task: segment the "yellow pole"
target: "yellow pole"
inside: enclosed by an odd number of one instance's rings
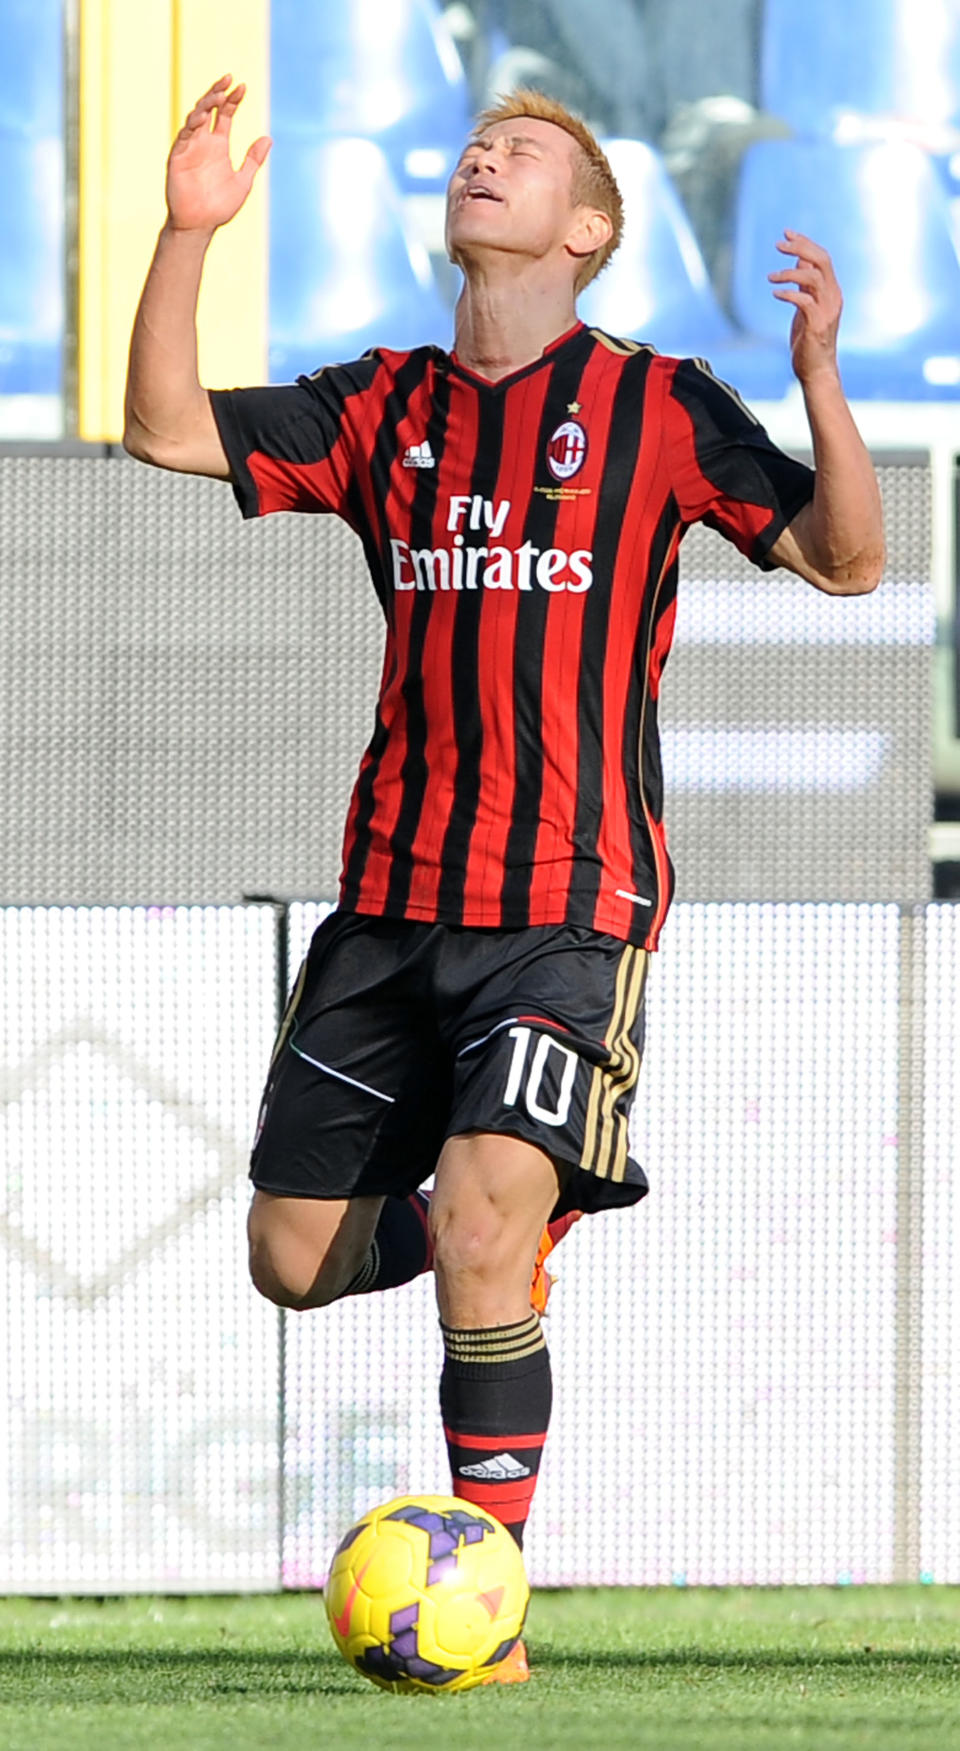
[[[266,380],[268,331],[268,165],[260,172],[249,199],[237,218],[216,236],[206,263],[198,320],[200,380],[211,387],[262,382]],[[269,132],[269,0],[173,0],[174,37],[171,139],[198,96],[225,72],[246,83],[247,91],[233,127],[231,149],[234,163],[239,163],[254,138]]]
[[[78,435],[91,440],[116,441],[122,432],[122,403],[128,341],[139,292],[163,216],[163,167],[169,143],[172,30],[170,0],[132,6],[122,0],[81,0],[79,69],[78,328]]]
[[[250,90],[235,124],[232,148],[237,161],[255,136],[268,131],[269,75],[269,0],[151,0],[132,6],[129,0],[80,0],[80,103],[78,254],[78,433],[87,440],[116,442],[122,434],[123,389],[130,333],[139,295],[164,213],[164,166],[172,140],[191,104],[223,71],[247,81]],[[268,209],[264,171],[242,214],[214,240],[208,261],[200,312],[200,378],[212,386],[265,380],[267,337]]]

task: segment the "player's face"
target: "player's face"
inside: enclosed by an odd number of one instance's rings
[[[579,210],[573,206],[572,192],[577,144],[561,127],[535,118],[520,117],[497,123],[467,143],[448,189],[446,231],[447,251],[462,267],[492,251],[540,259],[554,253],[566,272],[570,261],[563,246],[575,229]]]

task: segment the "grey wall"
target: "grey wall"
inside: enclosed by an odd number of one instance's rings
[[[335,891],[342,821],[356,766],[370,730],[382,651],[381,617],[354,536],[331,519],[279,517],[244,526],[222,484],[161,474],[121,460],[20,458],[0,462],[0,904],[232,902],[249,892],[328,897]],[[929,743],[929,476],[925,466],[883,468],[890,543],[889,581],[873,596],[853,604],[824,598],[783,574],[758,575],[717,537],[697,529],[685,541],[677,638],[664,681],[663,711],[676,781],[666,815],[682,898],[922,900],[929,892],[926,832],[931,810]],[[883,753],[868,781],[832,789],[847,737],[853,756],[868,740]],[[812,768],[797,788],[797,749],[809,746]],[[711,769],[697,770],[704,733],[711,737]]]

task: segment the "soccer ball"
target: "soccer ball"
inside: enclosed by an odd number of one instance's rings
[[[521,1634],[530,1595],[520,1549],[502,1524],[491,1514],[451,1496],[402,1496],[371,1510],[343,1536],[334,1554],[325,1590],[326,1610],[337,1647],[351,1665],[378,1686],[395,1692],[464,1690],[482,1683],[513,1648]]]

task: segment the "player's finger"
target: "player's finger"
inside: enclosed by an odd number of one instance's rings
[[[194,132],[199,128],[209,124],[212,113],[216,110],[223,99],[223,88],[229,85],[229,75],[227,78],[220,81],[199,99],[187,116],[183,125],[185,131]]]
[[[239,84],[224,97],[218,106],[216,119],[213,129],[214,133],[228,133],[233,118],[246,90],[245,84]]]
[[[795,268],[775,271],[768,274],[768,280],[775,284],[795,283],[811,290],[823,288],[824,278],[821,268],[810,264],[798,263]]]
[[[262,166],[270,152],[273,142],[269,136],[261,136],[249,147],[245,157],[244,164],[252,160],[258,169]]]
[[[194,104],[191,114],[208,113],[221,102],[224,91],[228,89],[231,83],[231,75],[227,74],[218,79]]]
[[[816,299],[808,293],[800,291],[794,292],[787,290],[775,290],[773,292],[774,298],[795,305],[798,309],[815,310],[819,308]]]
[[[829,253],[820,245],[805,235],[785,227],[783,239],[777,241],[776,248],[783,253],[793,254],[819,264],[825,268],[831,265]]]
[[[794,228],[785,226],[783,230],[784,239],[792,245],[796,243],[801,245],[805,250],[815,254],[826,256],[827,252],[823,245],[819,244],[816,240]]]
[[[201,108],[198,104],[187,116],[183,124],[183,131],[193,132],[200,127],[209,124],[211,108]]]

